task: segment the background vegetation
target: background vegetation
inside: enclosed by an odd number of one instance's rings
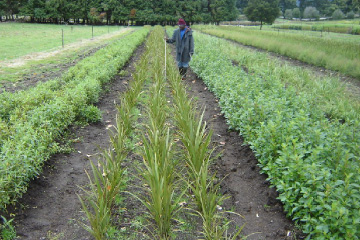
[[[101,23],[106,21],[107,24],[112,23],[127,24],[128,20],[134,20],[137,25],[163,23],[167,23],[172,24],[176,23],[178,18],[181,17],[190,22],[219,22],[225,20],[235,20],[237,16],[236,0],[176,0],[172,1],[164,0],[150,0],[146,1],[140,0],[77,0],[73,1],[67,0],[51,0],[47,1],[43,0],[22,0],[16,1],[0,0],[0,15],[6,15],[11,19],[13,14],[17,14],[30,17],[31,22],[50,22],[54,23],[63,22],[67,22],[71,19],[78,23],[88,24],[91,23]]]
[[[321,16],[332,16],[336,10],[341,10],[345,15],[351,12],[355,12],[359,10],[359,0],[315,0],[317,1],[311,0],[278,0],[277,2],[279,7],[281,11],[281,15],[285,17],[286,10],[291,10],[294,18],[315,18]],[[252,0],[237,0],[236,6],[239,8],[241,12],[247,7]],[[260,0],[263,2],[270,2],[272,1],[266,0]]]
[[[358,54],[360,47],[357,41],[352,42],[332,39],[324,39],[316,37],[287,33],[289,34],[280,34],[276,32],[260,31],[250,29],[234,27],[212,26],[196,26],[195,29],[198,29],[206,33],[233,40],[240,43],[253,46],[294,58],[312,64],[341,72],[355,77],[360,78],[360,59]]]

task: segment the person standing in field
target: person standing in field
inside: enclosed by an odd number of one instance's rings
[[[180,18],[178,22],[178,24],[179,28],[174,31],[172,38],[165,38],[168,43],[172,43],[176,42],[176,59],[178,64],[180,75],[181,75],[183,80],[185,79],[187,70],[189,66],[189,63],[193,54],[194,54],[194,41],[191,28],[187,27],[185,22],[184,19]]]

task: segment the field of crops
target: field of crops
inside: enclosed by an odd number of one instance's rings
[[[120,35],[105,46],[68,69],[60,77],[40,82],[23,90],[5,91],[0,94],[0,215],[5,215],[0,222],[0,239],[15,239],[17,229],[25,229],[27,215],[33,231],[19,236],[44,237],[48,239],[91,237],[98,240],[109,239],[311,239],[360,239],[360,103],[357,95],[350,91],[348,86],[337,77],[320,75],[312,69],[292,66],[270,57],[268,53],[245,48],[227,39],[262,48],[292,57],[298,54],[300,60],[360,77],[359,45],[351,41],[321,40],[297,34],[286,34],[233,27],[198,26],[194,29],[196,51],[190,63],[191,70],[186,80],[182,82],[174,57],[174,47],[164,42],[164,36],[172,34],[174,28],[152,27],[137,28]],[[63,211],[68,206],[60,206],[55,203],[42,203],[26,206],[27,189],[37,190],[38,195],[52,195],[65,200],[63,190],[55,189],[51,192],[44,186],[32,186],[39,179],[56,178],[62,170],[67,179],[78,174],[83,180],[75,191],[64,190],[65,194],[76,195],[76,202],[69,202],[69,209],[77,213],[57,224],[37,225],[46,218],[35,213],[46,208],[56,207]],[[90,125],[100,134],[91,139],[85,134],[78,136],[78,142],[93,141],[84,149],[73,148],[74,153],[58,154],[63,151],[61,143],[76,125],[85,130]],[[43,173],[49,160],[55,156],[63,162],[87,160],[88,167],[77,172],[72,169],[57,169],[58,163],[51,161],[50,175]],[[256,192],[255,197],[263,200],[239,198],[239,184]],[[101,107],[109,91],[113,96],[110,109]],[[246,171],[245,165],[250,161],[244,157],[253,154],[257,162]],[[264,188],[269,188],[266,182],[276,189],[276,197],[270,198]],[[244,141],[241,147],[229,143],[239,135]],[[210,100],[200,101],[208,90],[216,105],[210,104]],[[227,155],[231,155],[237,162],[235,166],[226,164]],[[255,184],[249,180],[261,174],[266,175]],[[37,31],[46,31],[36,25],[24,25]],[[103,142],[101,135],[109,134],[109,142]],[[239,177],[237,182],[230,182],[229,175]],[[54,46],[44,45],[39,51],[48,50]],[[80,34],[73,36],[72,41],[80,40]],[[75,229],[78,225],[84,228],[85,233]],[[68,227],[64,227],[63,221],[71,221]],[[115,83],[123,87],[113,89]],[[222,114],[213,114],[219,108]],[[218,132],[223,126],[225,134]],[[90,154],[90,144],[95,150]]]
[[[285,34],[279,34],[278,32],[262,31],[244,28],[223,26],[219,27],[211,26],[196,26],[195,28],[206,33],[236,41],[243,44],[253,46],[306,62],[312,64],[334,70],[359,78],[360,76],[360,61],[359,56],[360,46],[357,41],[343,41],[340,39],[324,39],[308,35],[303,35],[291,33]]]

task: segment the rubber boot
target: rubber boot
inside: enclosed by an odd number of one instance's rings
[[[185,80],[186,78],[187,69],[189,68],[185,67],[184,66],[181,76],[182,74],[182,80]]]

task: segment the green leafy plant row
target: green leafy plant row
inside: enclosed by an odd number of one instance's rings
[[[120,39],[114,43],[101,50],[97,51],[94,55],[83,60],[73,67],[72,67],[59,79],[51,80],[44,83],[39,83],[36,87],[23,91],[13,93],[9,92],[0,93],[0,118],[10,124],[13,121],[24,116],[29,111],[40,105],[62,96],[69,90],[87,81],[91,81],[94,78],[102,84],[104,84],[108,81],[109,76],[113,76],[116,71],[128,61],[128,56],[132,54],[133,50],[133,44],[137,45],[139,41],[139,36],[144,35],[145,30],[141,30]],[[99,96],[94,93],[92,93],[87,101],[93,103],[97,101]]]
[[[232,60],[234,65],[239,65],[250,74],[254,74],[265,78],[270,76],[281,81],[285,88],[290,85],[295,88],[297,92],[305,92],[311,95],[317,95],[312,100],[312,104],[320,109],[325,113],[328,118],[335,119],[341,119],[344,121],[349,121],[360,118],[360,102],[358,99],[358,95],[352,86],[345,83],[335,76],[321,76],[310,69],[290,65],[269,55],[268,53],[255,51],[251,49],[240,47],[236,44],[224,39],[218,38],[216,47],[225,54]]]
[[[319,24],[309,25],[303,24],[305,25],[299,24],[280,24],[272,26],[275,28],[284,29],[296,30],[313,31],[333,32],[338,33],[347,33],[356,35],[360,35],[360,26],[356,25],[342,24]]]
[[[103,88],[129,59],[136,47],[143,42],[149,30],[144,28],[115,42],[92,56],[84,60],[69,70],[62,79],[39,85],[34,89],[16,93],[12,95],[7,93],[2,106],[9,110],[2,113],[2,120],[0,121],[1,133],[6,135],[1,135],[0,170],[0,208],[5,208],[7,204],[12,203],[26,191],[28,182],[40,173],[43,162],[47,160],[51,154],[57,151],[56,141],[68,126],[76,121],[98,121],[101,117],[100,110],[90,104],[97,102]]]
[[[253,46],[277,53],[312,64],[341,72],[355,77],[360,78],[360,58],[358,53],[360,50],[360,46],[356,41],[352,42],[333,39],[323,39],[311,36],[304,36],[297,34],[293,34],[289,33],[285,34],[278,34],[277,32],[269,31],[261,31],[236,27],[200,26],[194,26],[194,28],[209,34],[228,39],[247,45]]]
[[[360,123],[359,119],[353,116],[345,120],[336,118],[330,119],[325,115],[321,107],[316,105],[317,95],[313,92],[301,92],[293,85],[284,85],[280,78],[274,77],[270,74],[262,75],[257,72],[246,73],[240,66],[235,66],[227,54],[216,47],[223,43],[216,38],[197,33],[195,37],[197,50],[193,58],[192,67],[219,99],[219,103],[231,128],[239,130],[258,157],[259,164],[279,193],[279,198],[284,204],[285,211],[296,221],[301,224],[303,231],[309,234],[307,239],[359,239],[360,233],[360,196],[359,192],[360,188]]]

